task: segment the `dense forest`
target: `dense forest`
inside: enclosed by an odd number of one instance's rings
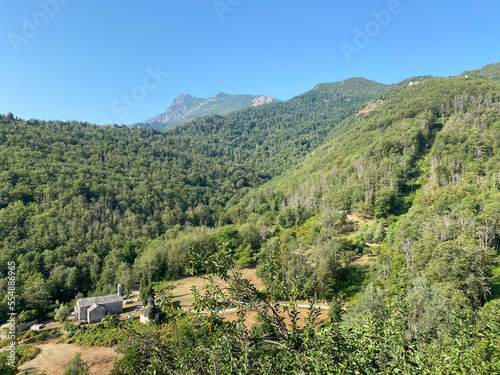
[[[467,78],[435,78],[411,87],[399,88],[384,95],[378,106],[370,113],[356,118],[347,132],[324,144],[296,168],[247,195],[240,203],[229,209],[239,214],[241,222],[254,221],[258,223],[276,221],[286,227],[292,227],[308,219],[326,220],[335,212],[347,210],[360,215],[386,221],[393,235],[383,246],[384,271],[408,285],[416,275],[424,274],[432,280],[447,283],[454,288],[462,291],[472,305],[477,306],[489,296],[491,287],[488,283],[498,250],[500,194],[498,190],[500,110],[500,83]],[[443,272],[444,267],[449,267],[449,272]],[[364,236],[362,227],[358,236]]]
[[[464,72],[461,76],[465,76],[485,79],[499,81],[500,79],[500,70],[497,62],[486,66],[481,69],[476,69],[472,71],[468,71]]]
[[[359,78],[319,86],[291,100],[247,109],[224,116],[202,117],[166,131],[99,127],[83,123],[24,121],[9,114],[0,118],[0,268],[2,275],[0,317],[6,317],[8,261],[18,263],[18,304],[32,316],[49,317],[60,303],[74,302],[75,297],[113,292],[118,282],[127,290],[140,286],[143,298],[154,293],[160,303],[165,330],[133,327],[110,316],[103,326],[121,333],[124,357],[116,363],[113,374],[233,374],[254,373],[437,374],[500,373],[500,266],[500,63],[450,78],[417,77],[389,86]],[[195,313],[174,309],[166,283],[194,273],[208,277],[213,285],[206,291],[195,291]],[[239,269],[253,265],[267,290],[258,290],[240,275]],[[315,301],[329,301],[329,322],[318,327]],[[308,319],[298,322],[297,303],[305,300],[312,301]],[[238,319],[230,322],[217,314],[228,306],[237,309]],[[363,254],[374,261],[364,266],[356,262]],[[214,276],[231,285],[223,291]],[[257,317],[257,325],[247,325],[247,316]],[[76,337],[82,332],[67,326]]]
[[[327,135],[344,120],[355,113],[364,103],[377,98],[387,90],[388,86],[362,78],[353,78],[345,81],[318,85],[313,89],[288,101],[249,108],[224,116],[202,117],[172,129],[169,135],[175,140],[180,139],[186,143],[188,149],[203,141],[204,147],[216,147],[223,152],[233,156],[235,162],[244,161],[257,169],[275,176],[296,165],[299,160],[322,143]]]
[[[332,129],[366,102],[380,95],[386,86],[368,80],[353,79],[344,82],[321,85],[309,92],[288,102],[247,109],[225,118],[220,116],[205,117],[167,132],[141,128],[135,130],[107,127],[103,128],[83,123],[44,122],[36,120],[23,121],[10,114],[0,118],[0,157],[2,167],[0,189],[0,253],[2,274],[7,275],[7,263],[15,259],[19,265],[19,281],[22,305],[43,315],[52,309],[49,302],[72,300],[78,293],[98,294],[114,290],[117,281],[130,287],[142,273],[140,256],[148,242],[162,235],[199,226],[213,227],[231,223],[232,219],[222,210],[229,200],[237,201],[248,191],[282,172],[289,165],[294,165]],[[6,309],[6,288],[2,288],[0,311]],[[183,267],[175,262],[169,262],[170,268]],[[42,290],[32,302],[33,290]],[[149,271],[148,279],[159,276]]]

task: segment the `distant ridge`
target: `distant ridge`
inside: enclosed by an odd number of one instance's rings
[[[494,63],[485,66],[482,68],[469,71],[465,71],[465,72],[460,75],[462,76],[466,76],[470,77],[486,79],[489,80],[500,81],[500,63]]]
[[[195,118],[204,116],[215,115],[223,115],[246,108],[280,101],[273,96],[253,95],[231,95],[221,92],[220,93],[208,99],[194,97],[188,94],[181,94],[173,101],[171,106],[166,111],[159,115],[134,125],[160,129],[169,129]]]

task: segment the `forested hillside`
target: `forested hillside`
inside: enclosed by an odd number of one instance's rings
[[[407,283],[414,277],[405,267],[418,274],[422,272],[433,280],[454,283],[475,305],[487,298],[491,287],[487,282],[496,258],[498,247],[498,205],[500,194],[498,189],[500,112],[500,83],[468,78],[434,78],[415,86],[400,87],[386,93],[372,112],[354,118],[348,131],[321,146],[297,167],[247,195],[239,204],[230,209],[240,222],[272,223],[276,221],[287,228],[299,225],[311,217],[328,217],[331,213],[346,210],[361,216],[382,219],[392,228],[391,245],[387,244],[387,257],[401,259],[400,267],[396,261],[387,261],[387,270],[393,268],[394,276],[402,272]],[[441,273],[443,266],[452,267],[449,262],[453,257],[457,263],[453,272]],[[435,246],[442,247],[445,253],[435,251]],[[465,246],[468,251],[461,251],[461,246]]]
[[[0,189],[0,244],[1,270],[5,274],[8,261],[17,261],[19,266],[18,283],[27,307],[42,310],[48,307],[47,301],[68,300],[80,292],[101,292],[115,283],[114,277],[107,282],[105,271],[105,257],[113,251],[121,254],[119,269],[126,272],[143,244],[177,225],[214,225],[215,213],[232,197],[243,194],[250,186],[257,186],[270,177],[235,163],[232,157],[216,154],[212,149],[194,148],[188,152],[182,144],[157,131],[144,129],[135,130],[104,128],[77,123],[25,121],[2,117],[0,121],[0,158],[2,167]],[[36,301],[28,301],[34,290],[41,290]]]
[[[500,190],[500,82],[465,78],[431,78],[416,85],[395,87],[340,126],[346,131],[334,136],[294,168],[251,192],[227,211],[234,225],[202,233],[158,239],[147,248],[138,260],[138,266],[152,271],[152,279],[162,280],[172,272],[169,259],[179,259],[183,247],[190,243],[195,255],[194,267],[200,272],[210,271],[230,284],[229,290],[213,285],[206,293],[199,291],[196,309],[212,313],[192,316],[183,321],[182,336],[169,339],[153,339],[151,345],[162,345],[164,355],[150,355],[141,363],[151,370],[196,373],[210,368],[209,373],[237,373],[370,374],[487,374],[500,372],[499,342],[500,292],[499,246]],[[304,298],[330,300],[330,322],[316,328],[314,322],[320,312],[311,307],[309,318],[300,329],[296,300]],[[266,284],[267,294],[256,290],[232,267],[251,263],[256,262],[259,276]],[[229,306],[237,307],[239,320],[234,323],[217,314]],[[115,373],[128,373],[126,364],[140,356],[129,354],[115,366]],[[356,264],[360,253],[376,258],[370,265]],[[249,328],[247,319],[257,313],[259,323]],[[280,313],[292,320],[290,326],[284,326]],[[353,218],[364,218],[366,225],[357,225]],[[285,306],[275,302],[280,299],[292,301]],[[193,254],[184,254],[186,265]],[[210,249],[208,256],[201,249]]]
[[[117,281],[130,287],[142,277],[142,268],[132,266],[147,242],[171,230],[193,226],[216,226],[232,222],[222,211],[228,200],[238,201],[250,188],[258,186],[298,162],[311,148],[321,144],[323,137],[346,117],[358,110],[365,101],[378,97],[386,86],[368,80],[355,79],[343,82],[321,85],[309,92],[288,102],[252,108],[227,117],[215,116],[203,118],[168,132],[140,128],[135,130],[107,127],[98,127],[83,123],[24,121],[9,115],[0,117],[0,158],[2,167],[0,181],[0,253],[2,274],[7,275],[7,262],[15,260],[19,263],[18,285],[21,305],[42,315],[51,310],[50,302],[71,300],[77,293],[101,293],[113,290]],[[169,261],[177,276],[184,265]],[[6,289],[2,288],[2,310],[6,308]],[[40,290],[34,301],[33,290]],[[147,276],[150,280],[152,271],[148,270]]]
[[[493,63],[495,64],[490,64],[482,68],[464,72],[461,76],[464,76],[473,77],[491,80],[500,81],[500,63]]]
[[[361,78],[354,78],[345,81],[318,85],[313,89],[288,101],[245,109],[226,116],[213,116],[200,118],[171,130],[169,134],[174,137],[180,137],[188,149],[194,144],[204,142],[207,147],[216,147],[223,152],[232,155],[235,161],[245,160],[257,169],[269,173],[274,176],[295,165],[297,161],[322,143],[329,132],[346,118],[353,114],[367,102],[378,98],[389,86]]]
[[[72,336],[95,334],[97,343],[111,331],[119,337],[124,356],[116,363],[112,374],[243,374],[301,373],[306,374],[500,374],[500,265],[500,87],[493,64],[473,74],[449,78],[417,77],[389,86],[359,78],[319,86],[286,102],[246,109],[226,116],[202,117],[170,130],[103,128],[83,123],[24,121],[10,114],[0,117],[0,267],[2,274],[0,316],[7,316],[7,262],[16,261],[18,305],[31,317],[50,318],[58,302],[74,301],[77,296],[112,292],[120,282],[126,292],[139,286],[142,300],[155,295],[161,309],[162,325],[136,326],[110,316],[101,327],[65,326]],[[202,275],[212,281],[206,290],[194,291],[193,312],[177,309],[168,282],[193,274]],[[238,272],[250,265],[266,288],[258,290]],[[318,322],[317,302],[328,308],[328,321]],[[311,300],[307,319],[299,319],[299,305]],[[234,320],[219,313],[227,308],[236,310]]]

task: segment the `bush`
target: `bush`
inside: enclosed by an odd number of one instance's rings
[[[83,360],[80,353],[76,353],[68,367],[64,370],[64,375],[88,375],[89,373],[89,368],[88,366]]]
[[[69,332],[66,336],[66,343],[73,343],[86,346],[91,346],[110,347],[120,343],[124,338],[122,330],[118,328],[108,328],[102,324],[96,324],[98,325],[86,326],[79,326],[73,325],[73,328],[68,330]],[[135,322],[131,319],[123,323],[130,328],[134,327]]]
[[[377,224],[374,231],[372,239],[373,242],[378,243],[379,243],[383,241],[385,237],[384,222],[383,220],[380,220]]]
[[[77,326],[74,324],[69,322],[65,322],[63,325],[63,330],[67,332],[72,333],[76,332],[78,330],[78,326]]]
[[[32,321],[38,318],[38,314],[36,310],[25,310],[21,312],[18,317],[20,323],[23,323]]]
[[[70,305],[62,304],[54,311],[55,313],[54,319],[57,321],[64,322],[69,315],[71,314],[71,310],[69,306]]]
[[[328,316],[330,319],[332,323],[336,323],[340,322],[342,317],[344,304],[343,296],[344,295],[340,294],[338,296],[333,298],[333,299],[329,304],[329,309]]]
[[[243,267],[247,267],[251,265],[255,262],[255,258],[253,249],[252,249],[251,245],[241,245],[236,249],[235,254],[235,262],[238,266]]]

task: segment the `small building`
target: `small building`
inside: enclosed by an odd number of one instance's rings
[[[148,304],[147,305],[140,313],[140,322],[144,324],[146,324],[152,321],[159,321],[159,311],[156,307],[154,301],[154,300],[151,296],[148,300]]]
[[[93,297],[78,299],[74,309],[74,321],[79,321],[86,320],[89,324],[100,321],[105,317],[105,315],[110,313],[117,314],[121,314],[123,311],[123,298],[121,295],[121,285],[118,289],[119,294],[112,295]]]
[[[94,303],[91,307],[87,309],[87,320],[89,324],[90,324],[102,321],[102,319],[104,319],[106,315],[106,309],[103,305],[98,305]]]

